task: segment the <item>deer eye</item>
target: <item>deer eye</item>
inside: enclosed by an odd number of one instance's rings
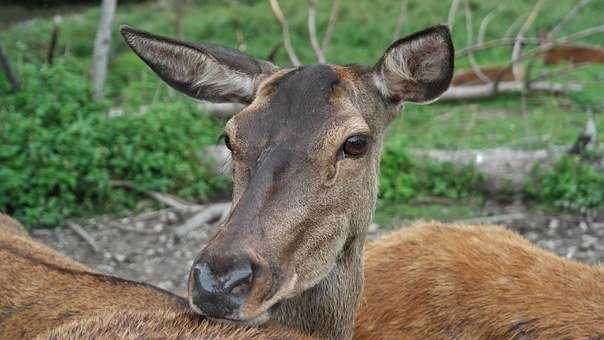
[[[227,148],[231,151],[232,151],[232,146],[230,141],[230,137],[229,136],[225,134],[224,137],[224,143]]]
[[[345,156],[351,158],[355,158],[359,157],[363,155],[367,152],[370,140],[369,136],[362,134],[358,134],[352,136],[347,139],[343,145],[342,149]]]

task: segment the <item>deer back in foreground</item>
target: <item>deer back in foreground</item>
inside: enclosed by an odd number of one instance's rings
[[[84,266],[61,255],[28,237],[25,233],[18,233],[18,222],[0,214],[0,295],[0,339],[78,339],[82,338],[95,339],[255,339],[306,339],[306,337],[279,327],[254,328],[216,324],[190,312],[185,299],[151,286],[93,272]]]
[[[590,266],[567,260],[537,247],[518,235],[501,227],[487,226],[456,226],[431,223],[418,225],[385,236],[367,245],[365,253],[365,288],[356,323],[354,338],[359,340],[380,339],[527,339],[535,340],[556,339],[604,339],[604,268]]]
[[[449,87],[453,69],[453,47],[448,29],[443,26],[436,26],[394,42],[374,67],[346,65],[310,65],[281,69],[266,61],[257,60],[238,51],[210,44],[193,44],[157,36],[128,27],[121,30],[128,45],[169,85],[193,98],[219,102],[237,101],[249,105],[229,120],[224,128],[225,142],[233,155],[233,205],[229,216],[196,259],[190,273],[189,286],[190,306],[199,313],[214,318],[249,324],[260,324],[272,319],[289,326],[330,339],[351,338],[356,307],[362,290],[362,252],[367,229],[372,219],[376,199],[378,166],[385,129],[401,108],[403,102],[425,102],[434,100]]]

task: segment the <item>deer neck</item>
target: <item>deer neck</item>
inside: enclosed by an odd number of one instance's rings
[[[363,284],[363,258],[362,258],[365,236],[364,234],[349,241],[347,246],[329,274],[316,285],[298,296],[282,302],[273,313],[273,318],[281,324],[324,339],[352,339],[356,311],[361,296]]]

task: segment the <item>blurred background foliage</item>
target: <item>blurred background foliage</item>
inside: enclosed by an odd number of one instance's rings
[[[123,42],[118,31],[119,24],[127,24],[166,36],[174,36],[176,32],[173,5],[170,1],[120,1],[114,22],[105,101],[90,101],[91,90],[89,75],[94,40],[100,14],[97,1],[4,1],[0,6],[0,40],[23,83],[23,91],[12,95],[6,77],[0,73],[0,211],[9,213],[33,227],[57,226],[67,217],[134,209],[142,194],[110,186],[112,180],[129,180],[144,190],[167,192],[201,202],[226,197],[229,190],[228,175],[211,171],[212,161],[198,156],[203,146],[218,144],[223,121],[206,116],[193,102],[164,85]],[[585,86],[582,92],[566,96],[532,95],[522,98],[517,95],[504,95],[480,102],[437,103],[427,106],[409,105],[390,127],[382,167],[378,219],[385,223],[393,215],[407,214],[412,217],[457,218],[472,214],[467,207],[482,201],[485,194],[480,188],[486,176],[472,167],[461,167],[417,158],[409,149],[475,149],[501,147],[532,149],[570,146],[584,127],[588,112],[593,112],[597,126],[604,124],[604,65],[591,65],[576,70],[572,75]],[[281,32],[266,0],[192,1],[185,11],[183,31],[185,40],[211,42],[241,49],[254,56],[264,58],[281,39]],[[388,0],[343,1],[326,56],[331,63],[374,64],[391,41],[400,1]],[[576,157],[562,158],[552,169],[535,169],[535,179],[527,182],[526,188],[514,197],[576,211],[601,208],[604,203],[604,175]],[[438,0],[410,0],[401,36],[447,20],[450,2]],[[315,57],[308,43],[306,1],[282,0],[281,5],[288,19],[294,45],[303,63],[316,63]],[[502,37],[515,21],[526,16],[534,4],[524,0],[504,0],[486,32],[486,40]],[[575,5],[574,1],[546,0],[546,8],[538,17],[530,32],[535,37],[538,29],[551,28]],[[565,30],[571,33],[603,23],[604,1],[594,1]],[[509,63],[511,46],[480,51],[475,57],[481,65]],[[451,216],[443,216],[438,206],[424,206],[420,209],[408,202],[424,197],[442,197],[454,200]],[[495,8],[500,1],[470,0],[476,33],[481,18]],[[46,58],[56,14],[61,14],[59,39],[54,65],[47,65]],[[468,45],[464,17],[460,13],[456,18],[453,33],[457,48]],[[328,19],[331,1],[319,1],[317,11],[318,32],[323,32]],[[582,42],[604,45],[604,35],[593,35]],[[280,65],[289,65],[286,53],[281,49],[274,61]],[[468,69],[468,60],[457,59],[456,69]],[[538,63],[535,70],[545,67]],[[120,112],[116,118],[110,112]]]

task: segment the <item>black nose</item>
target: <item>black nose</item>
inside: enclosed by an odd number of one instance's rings
[[[202,259],[195,264],[192,272],[193,280],[192,300],[193,304],[199,308],[204,315],[216,318],[224,318],[233,315],[244,303],[251,290],[253,278],[253,269],[249,258],[242,256],[235,256],[233,257],[224,257],[216,258],[206,261]]]

